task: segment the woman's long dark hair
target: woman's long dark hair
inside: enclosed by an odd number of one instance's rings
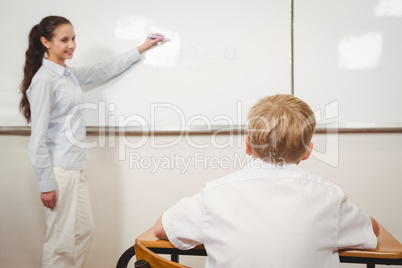
[[[29,103],[26,92],[30,85],[33,77],[38,70],[41,66],[44,55],[47,50],[41,42],[40,38],[45,37],[49,41],[51,41],[54,32],[59,25],[64,24],[71,24],[70,21],[63,17],[57,16],[49,16],[42,19],[40,23],[32,28],[29,35],[29,44],[28,48],[26,52],[26,57],[24,69],[24,77],[22,82],[20,88],[22,94],[22,98],[20,102],[20,110],[26,119],[29,124],[31,117],[30,105]]]

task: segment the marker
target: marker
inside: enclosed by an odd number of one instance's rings
[[[165,38],[162,36],[151,34],[147,36],[150,38],[155,39],[156,39],[160,37],[162,37],[163,40]]]

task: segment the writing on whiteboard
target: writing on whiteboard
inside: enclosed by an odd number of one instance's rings
[[[188,47],[188,48],[181,50],[178,54],[176,59],[178,67],[187,69],[195,71],[200,71],[208,68],[214,65],[226,65],[226,67],[235,67],[237,59],[236,54],[236,50],[231,47],[227,47],[219,51],[204,51],[198,48],[194,47]]]

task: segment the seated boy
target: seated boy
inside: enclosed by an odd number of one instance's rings
[[[305,102],[291,95],[276,95],[262,99],[250,109],[248,120],[248,135],[246,139],[246,152],[254,158],[246,167],[232,174],[211,182],[195,196],[183,199],[169,209],[159,218],[154,227],[155,236],[162,239],[168,239],[177,248],[185,250],[204,243],[207,254],[206,267],[235,267],[312,268],[339,267],[338,250],[343,248],[372,249],[377,246],[378,224],[358,208],[347,201],[347,196],[338,186],[299,167],[300,161],[308,158],[313,148],[311,141],[316,125],[314,113]]]

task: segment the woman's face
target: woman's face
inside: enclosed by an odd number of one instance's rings
[[[53,33],[52,40],[47,44],[48,48],[48,60],[52,61],[58,64],[64,66],[65,59],[72,59],[74,51],[76,47],[75,38],[75,34],[72,25],[68,24],[60,24]]]

